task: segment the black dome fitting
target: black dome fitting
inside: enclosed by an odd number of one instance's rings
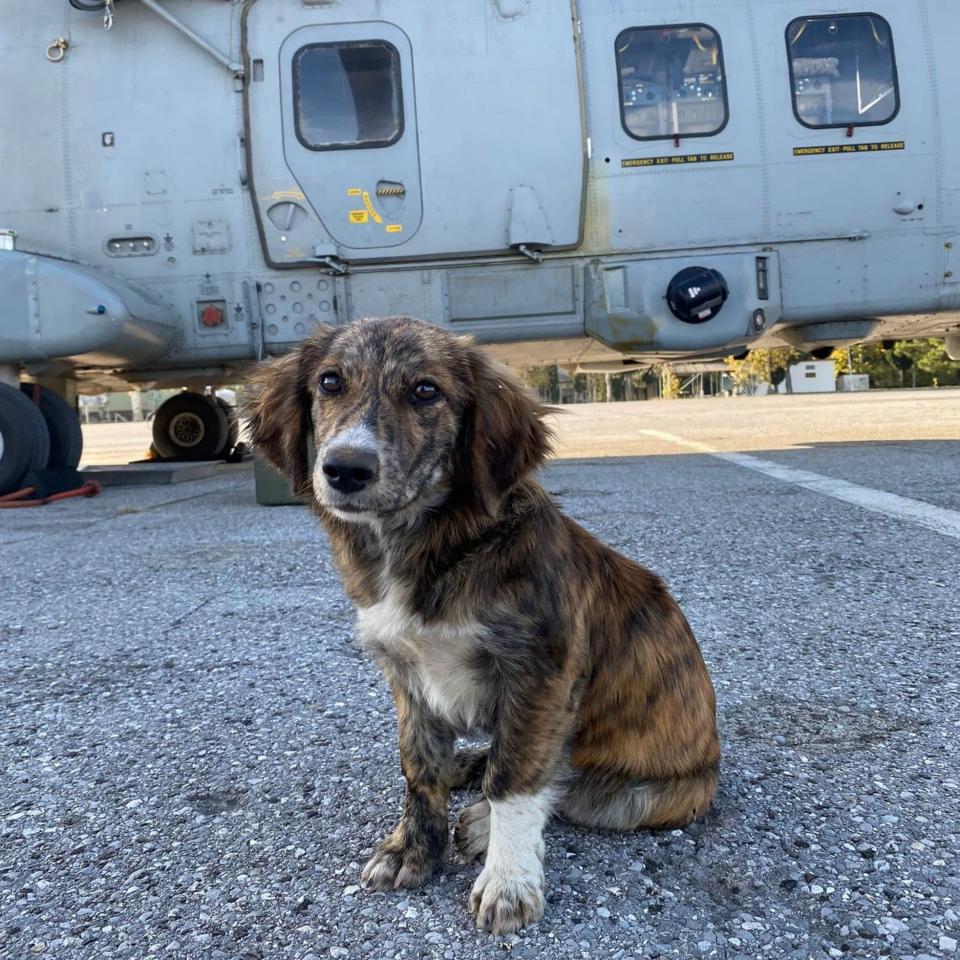
[[[689,267],[678,272],[671,280],[668,286],[666,298],[671,311],[678,319],[686,323],[697,324],[709,321],[719,313],[729,294],[728,286],[722,274],[714,269],[702,267]]]

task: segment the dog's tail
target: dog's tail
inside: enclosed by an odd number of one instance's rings
[[[558,807],[558,812],[572,822],[587,826],[619,830],[650,829],[671,829],[683,826],[702,816],[709,808],[718,780],[718,767],[715,765],[694,774],[668,779],[652,779],[632,780],[598,772],[582,772],[569,782]]]

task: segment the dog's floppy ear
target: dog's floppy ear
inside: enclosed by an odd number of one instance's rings
[[[269,463],[286,476],[295,492],[302,493],[309,483],[307,440],[312,430],[310,377],[325,353],[334,332],[332,327],[320,325],[314,334],[285,356],[258,364],[247,378],[249,393],[243,405],[243,413],[248,419],[248,429],[251,440]]]
[[[472,345],[469,349],[469,362],[473,374],[469,406],[465,414],[462,457],[466,475],[462,479],[477,502],[490,516],[495,516],[504,497],[519,481],[539,467],[549,452],[551,432],[542,419],[550,410],[531,395],[513,373]]]

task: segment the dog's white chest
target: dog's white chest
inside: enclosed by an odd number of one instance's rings
[[[484,708],[488,693],[488,684],[477,664],[478,644],[484,628],[474,620],[425,624],[420,617],[410,612],[396,591],[391,588],[383,599],[373,606],[358,608],[357,633],[361,645],[379,656],[386,656],[412,695],[423,698],[435,712],[459,729],[469,729],[477,726],[485,712]]]

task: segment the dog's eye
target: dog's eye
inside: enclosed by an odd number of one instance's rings
[[[429,381],[421,381],[414,387],[413,394],[413,398],[420,403],[428,403],[434,401],[440,397],[440,389],[433,383]]]
[[[342,390],[343,386],[341,378],[339,374],[333,371],[327,371],[321,375],[319,383],[321,390],[326,393],[332,395],[339,394]]]

